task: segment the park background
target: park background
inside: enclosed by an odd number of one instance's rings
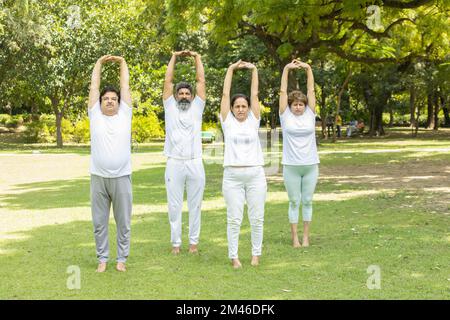
[[[0,263],[0,299],[90,299],[366,299],[448,299],[450,295],[450,175],[449,59],[450,0],[363,1],[329,0],[168,1],[118,1],[0,0]],[[242,271],[231,270],[226,252],[226,212],[221,193],[221,141],[204,145],[207,182],[203,209],[200,255],[171,257],[164,182],[162,85],[167,64],[173,51],[187,49],[199,52],[205,65],[207,97],[203,129],[221,135],[217,117],[225,72],[230,63],[240,59],[255,63],[259,70],[262,113],[261,135],[271,141],[264,148],[266,159],[278,159],[279,170],[268,175],[269,187],[262,266],[253,269],[245,262]],[[89,123],[86,110],[91,71],[96,60],[104,54],[123,55],[129,65],[133,100],[133,176],[134,210],[129,271],[123,276],[112,269],[103,275],[95,274],[95,251],[89,207]],[[287,202],[279,161],[281,149],[280,140],[271,138],[279,131],[278,96],[281,70],[294,57],[310,63],[315,76],[318,120],[317,135],[321,160],[320,178],[315,197],[311,247],[295,250],[290,247]],[[196,81],[192,58],[181,58],[176,65],[175,81]],[[338,114],[343,118],[343,136],[326,132],[326,117]],[[236,73],[232,91],[248,93],[250,77],[245,71]],[[118,65],[107,64],[102,71],[102,83],[118,84]],[[243,223],[240,245],[241,260],[250,255],[248,221]],[[347,138],[345,128],[350,120],[363,120],[366,126],[363,132]],[[290,88],[306,89],[306,76],[302,71],[290,74]],[[70,287],[71,267],[79,267],[81,279],[79,288]],[[111,220],[110,231],[111,253],[115,252],[115,227]],[[184,215],[183,236],[186,243],[188,215]],[[380,270],[380,282],[374,281],[372,270]]]

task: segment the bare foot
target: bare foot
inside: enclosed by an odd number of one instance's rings
[[[303,246],[301,244],[298,239],[299,238],[295,239],[294,238],[292,246],[295,248],[299,248]]]
[[[198,250],[197,245],[196,245],[193,244],[189,246],[189,253],[193,254],[197,254],[198,252]]]
[[[172,254],[176,255],[180,254],[180,247],[173,247],[172,250]]]
[[[232,259],[232,264],[234,269],[237,269],[242,267],[241,263],[240,263],[239,259]]]
[[[116,266],[116,270],[122,272],[126,272],[126,268],[125,263],[121,262],[118,262]]]
[[[107,262],[103,262],[99,263],[97,268],[96,271],[96,272],[101,273],[106,271],[107,264],[105,263]]]
[[[309,239],[307,238],[303,238],[303,245],[301,246],[305,247],[309,247]]]
[[[252,266],[258,266],[259,264],[259,256],[252,256],[251,263]]]

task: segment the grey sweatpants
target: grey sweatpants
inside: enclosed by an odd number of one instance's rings
[[[132,197],[131,176],[129,175],[116,178],[105,178],[95,175],[91,175],[91,207],[97,257],[99,262],[107,262],[109,257],[108,227],[111,203],[113,207],[114,218],[117,226],[117,262],[125,262],[129,254],[130,245],[131,225]]]

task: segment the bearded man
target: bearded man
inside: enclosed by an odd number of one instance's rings
[[[166,131],[164,153],[167,159],[165,178],[168,206],[168,213],[171,231],[172,254],[180,254],[182,227],[182,211],[184,190],[186,189],[189,214],[189,253],[197,253],[200,232],[201,218],[201,206],[205,184],[205,174],[202,159],[202,144],[201,139],[202,117],[205,105],[206,96],[204,70],[200,55],[192,51],[185,50],[173,53],[166,72],[163,93],[163,101],[165,116],[165,127]],[[175,96],[173,90],[173,81],[176,58],[183,57],[194,57],[196,70],[196,95],[194,96],[192,87],[189,83],[183,82],[178,83],[175,88]]]

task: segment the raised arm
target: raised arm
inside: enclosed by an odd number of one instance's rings
[[[222,94],[220,113],[223,121],[225,121],[227,116],[230,111],[230,96],[232,79],[234,70],[241,64],[241,60],[240,60],[235,63],[229,66],[225,77],[223,89],[223,96]]]
[[[132,106],[132,101],[130,88],[129,83],[130,76],[129,75],[129,70],[126,62],[124,58],[120,56],[109,56],[106,60],[106,61],[111,62],[115,62],[119,63],[120,67],[120,99],[123,101],[130,107]]]
[[[196,94],[204,101],[206,100],[206,96],[205,75],[203,64],[201,60],[201,56],[196,52],[190,51],[188,51],[190,56],[194,57],[195,61],[196,73]]]
[[[244,66],[252,71],[251,86],[251,92],[250,97],[251,105],[251,109],[254,115],[257,119],[260,119],[260,107],[258,95],[259,91],[258,71],[255,65],[251,63],[246,63]]]
[[[130,107],[132,107],[132,100],[129,82],[130,77],[129,74],[129,70],[126,62],[124,58],[122,57],[121,56],[119,60],[120,64],[120,88],[121,100],[122,100]]]
[[[173,82],[175,65],[176,61],[176,57],[182,54],[184,52],[180,51],[178,52],[173,52],[172,56],[167,67],[164,84],[163,93],[163,100],[164,100],[168,99],[172,94],[173,96]]]
[[[289,71],[293,69],[297,69],[300,68],[298,60],[293,60],[292,62],[288,64],[284,67],[281,79],[280,89],[279,106],[279,114],[283,114],[286,109],[288,106],[288,93],[287,95],[288,83]]]
[[[315,95],[314,82],[314,78],[311,66],[309,64],[296,60],[298,64],[301,68],[305,69],[307,76],[307,93],[308,105],[311,110],[315,113],[316,100]]]
[[[100,94],[101,70],[102,64],[106,62],[112,56],[110,55],[105,55],[100,58],[97,61],[93,69],[91,80],[89,96],[88,107],[89,109],[93,107],[99,100]]]

